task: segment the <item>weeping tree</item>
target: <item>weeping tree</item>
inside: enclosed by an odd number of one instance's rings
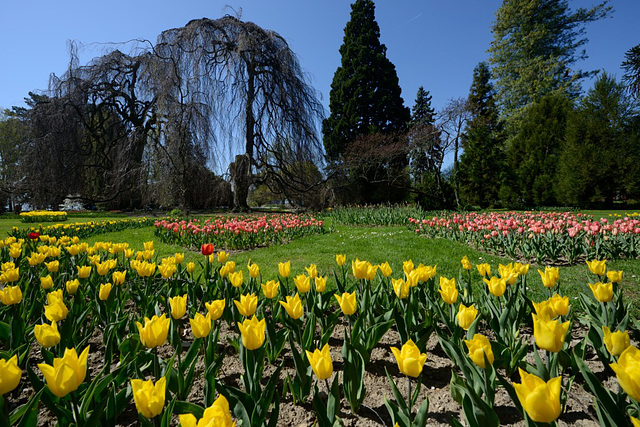
[[[159,37],[153,53],[159,58],[158,69],[164,70],[166,78],[160,79],[157,88],[158,102],[169,111],[182,110],[186,104],[191,112],[182,124],[184,135],[198,147],[207,148],[214,164],[234,153],[241,152],[229,166],[229,170],[234,189],[234,205],[237,210],[248,210],[247,197],[252,184],[266,183],[276,193],[292,200],[294,193],[307,192],[319,185],[320,181],[306,179],[311,175],[296,173],[297,166],[310,162],[318,164],[322,161],[322,148],[316,132],[323,113],[315,91],[308,83],[296,57],[284,39],[277,33],[231,16],[215,20],[205,19],[193,20],[184,27],[165,31]]]

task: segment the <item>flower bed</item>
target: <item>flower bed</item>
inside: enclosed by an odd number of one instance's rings
[[[61,425],[129,425],[136,422],[169,425],[177,415],[184,427],[204,418],[217,426],[230,426],[234,419],[243,425],[268,426],[304,420],[320,424],[426,426],[429,415],[437,413],[448,422],[495,425],[514,413],[540,423],[562,419],[569,400],[573,411],[589,411],[575,402],[594,402],[599,422],[608,425],[627,425],[629,415],[638,416],[640,351],[630,343],[628,331],[637,329],[623,298],[623,271],[608,271],[605,260],[588,262],[591,293],[579,295],[576,303],[563,294],[558,269],[550,268],[529,273],[529,264],[475,265],[463,258],[458,278],[438,277],[436,267],[405,261],[402,270],[394,272],[387,262],[379,265],[338,255],[332,272],[319,271],[314,264],[296,273],[288,261],[279,263],[277,277],[262,278],[259,265],[236,266],[226,253],[210,253],[213,248],[203,244],[202,273],[196,275],[194,263],[183,263],[183,253],[158,260],[151,241],[137,250],[124,243],[82,243],[78,238],[43,236],[32,240],[5,239],[0,250],[0,425],[52,424],[55,417]],[[528,295],[528,274],[540,274],[548,298],[533,302]],[[449,412],[428,408],[434,393],[446,383]],[[589,393],[580,400],[570,400],[577,393]],[[444,359],[446,363],[434,366],[432,360]],[[37,410],[38,404],[48,408],[47,414]]]
[[[21,222],[28,223],[51,222],[67,221],[67,213],[63,211],[29,211],[20,213]]]
[[[188,221],[182,220],[160,220],[155,222],[155,235],[165,242],[182,245],[186,247],[197,248],[206,243],[213,243],[217,247],[228,249],[245,249],[287,242],[306,235],[321,233],[325,232],[323,222],[309,215],[281,214],[259,215],[218,216],[205,219],[196,218]]]
[[[636,259],[640,254],[640,219],[628,216],[611,221],[606,218],[594,220],[592,216],[577,213],[515,212],[491,213],[444,213],[440,215],[422,219],[410,218],[410,228],[423,235],[450,239],[473,246],[478,249],[512,258],[517,258],[540,263],[575,262],[586,259],[599,258],[616,259],[623,258]]]
[[[27,238],[29,233],[37,232],[39,234],[59,238],[64,236],[84,238],[93,235],[124,230],[131,228],[139,228],[152,226],[156,220],[144,217],[142,218],[131,218],[119,220],[90,221],[86,222],[78,222],[26,228],[20,229],[15,226],[10,235],[19,238]]]

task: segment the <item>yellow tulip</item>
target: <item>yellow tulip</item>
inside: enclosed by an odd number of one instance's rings
[[[22,253],[22,250],[21,245],[17,244],[12,244],[9,249],[9,255],[10,257],[15,259],[20,257]]]
[[[551,422],[557,419],[561,413],[560,394],[562,382],[562,377],[557,377],[553,378],[547,382],[536,376],[528,373],[519,368],[521,380],[520,384],[514,383],[513,385],[520,403],[531,419],[536,422]]]
[[[298,293],[296,293],[294,297],[286,296],[286,302],[280,300],[279,302],[285,309],[289,316],[293,319],[299,319],[303,314],[303,307]]]
[[[395,293],[398,298],[403,299],[407,297],[408,296],[410,287],[409,284],[402,279],[392,279],[392,285]]]
[[[351,294],[344,292],[341,297],[338,293],[334,295],[342,311],[346,316],[351,315],[355,313],[357,309],[356,293],[355,291]]]
[[[606,326],[602,327],[604,334],[604,342],[607,349],[611,355],[616,356],[620,356],[625,349],[630,346],[630,339],[629,335],[627,331],[622,331],[618,330],[612,333],[610,329]]]
[[[197,420],[193,414],[179,414],[180,425],[183,427],[234,427],[235,425],[232,420],[228,400],[221,394],[213,403],[211,406],[205,409],[203,416],[200,420]]]
[[[194,262],[191,262],[187,263],[186,269],[189,274],[192,274],[195,270],[195,264]]]
[[[172,318],[177,320],[181,318],[186,314],[187,306],[187,293],[181,296],[177,295],[169,299],[170,309]]]
[[[640,419],[633,417],[631,417],[631,419],[633,427],[640,427]]]
[[[257,278],[259,275],[259,267],[257,264],[253,263],[252,264],[248,266],[248,268],[249,274],[251,278]]]
[[[499,297],[503,296],[506,290],[506,283],[505,279],[496,277],[491,277],[490,279],[484,278],[482,279],[488,287],[490,293],[495,296]]]
[[[549,304],[554,310],[556,316],[567,316],[569,309],[569,299],[567,295],[562,297],[556,293],[554,293],[553,297],[549,298]]]
[[[44,306],[45,316],[49,321],[56,322],[66,319],[68,313],[68,309],[64,303],[62,299],[55,299],[52,304],[50,301],[49,305]]]
[[[514,268],[519,275],[522,276],[526,275],[528,273],[530,266],[529,264],[522,264],[518,262],[515,262],[514,264]]]
[[[112,275],[112,280],[114,285],[122,285],[126,279],[126,275],[127,271],[126,270],[124,271],[114,271]]]
[[[64,300],[63,292],[62,289],[58,289],[58,290],[50,292],[46,295],[48,304],[52,304],[57,300]]]
[[[54,273],[58,271],[59,267],[59,261],[55,260],[48,263],[45,262],[45,265],[47,269],[50,273]]]
[[[226,263],[229,257],[229,255],[228,253],[224,251],[221,251],[217,253],[217,261],[221,264],[222,264]]]
[[[4,271],[3,272],[0,276],[0,283],[13,283],[19,280],[19,268],[12,268]]]
[[[460,304],[458,312],[456,316],[457,321],[460,327],[461,327],[465,330],[468,330],[475,320],[477,316],[478,311],[473,304],[467,308],[464,304]]]
[[[154,250],[154,242],[152,241],[148,241],[143,243],[144,250],[149,251]]]
[[[231,282],[232,286],[238,288],[242,286],[244,281],[242,271],[239,271],[235,272],[230,272],[228,275],[229,281]]]
[[[559,323],[559,320],[548,320],[541,318],[536,314],[532,314],[534,329],[534,339],[537,346],[542,349],[552,352],[559,352],[563,347],[570,322]]]
[[[410,272],[414,270],[414,264],[412,260],[408,260],[403,262],[403,272],[408,276]]]
[[[259,321],[254,314],[253,319],[247,319],[242,323],[238,323],[239,331],[240,329],[243,345],[249,350],[254,350],[259,348],[263,345],[265,338],[265,318]]]
[[[239,312],[242,316],[247,317],[252,316],[255,312],[257,308],[257,304],[258,300],[257,296],[254,294],[245,294],[240,296],[240,301],[234,300],[234,303],[237,308]]]
[[[175,274],[177,270],[177,266],[174,264],[168,263],[170,264],[161,264],[158,266],[158,270],[163,278],[166,279],[170,278]]]
[[[481,276],[485,277],[489,277],[491,274],[491,266],[487,263],[482,263],[484,264],[480,264],[476,265],[478,271]]]
[[[294,278],[294,283],[299,293],[303,294],[309,291],[310,289],[310,279],[308,276],[304,275],[299,275]]]
[[[326,288],[327,278],[326,276],[317,276],[314,280],[315,287],[316,291],[320,293],[324,292],[325,288]]]
[[[99,275],[103,276],[108,274],[112,265],[107,259],[105,262],[99,263],[96,264],[96,270]]]
[[[410,277],[414,272],[418,274],[418,279],[420,282],[424,282],[434,277],[437,273],[437,265],[432,267],[433,266],[425,266],[420,264],[415,270],[409,273]]]
[[[66,282],[65,286],[67,291],[70,295],[74,295],[77,291],[79,287],[79,281],[78,279],[74,279]]]
[[[555,268],[549,267],[545,267],[545,271],[538,270],[542,280],[544,287],[549,288],[554,287],[559,279],[559,270],[556,266]]]
[[[366,279],[368,271],[369,263],[366,261],[361,261],[358,259],[354,260],[352,260],[352,272],[355,278],[359,280],[364,279]]]
[[[196,338],[203,338],[209,335],[212,325],[211,315],[209,312],[205,317],[200,313],[196,313],[193,319],[189,319],[193,335]]]
[[[47,348],[53,347],[59,343],[61,339],[56,322],[52,322],[51,325],[46,324],[36,325],[34,327],[34,334],[37,341],[42,347]]]
[[[466,255],[462,258],[461,262],[462,266],[463,269],[468,271],[472,269],[472,265],[467,256]]]
[[[176,264],[181,264],[184,260],[185,254],[183,253],[175,253],[174,255],[174,259]]]
[[[290,276],[291,272],[291,265],[290,261],[287,261],[283,263],[282,262],[278,264],[279,273],[281,277],[286,278]]]
[[[603,276],[605,275],[606,267],[606,260],[596,260],[588,261],[587,259],[586,263],[590,271],[594,274],[598,276]]]
[[[367,268],[366,279],[370,281],[374,280],[378,267],[379,266],[370,265],[372,264],[368,263]]]
[[[536,313],[540,319],[551,320],[557,317],[554,307],[548,299],[539,303],[533,302],[533,305]]]
[[[261,286],[264,296],[269,299],[273,299],[277,295],[279,288],[280,283],[275,281],[276,280],[270,280],[265,284],[261,284]]]
[[[306,354],[311,366],[314,373],[319,380],[324,380],[328,378],[332,375],[333,371],[333,366],[329,347],[326,343],[322,349],[322,350],[315,349],[313,353],[307,350],[306,349]]]
[[[384,263],[379,265],[379,268],[381,272],[384,277],[389,277],[392,273],[392,269],[389,263],[387,262]]]
[[[606,275],[610,282],[617,283],[621,282],[623,274],[622,270],[618,271],[608,271]]]
[[[112,284],[110,283],[106,283],[104,284],[100,284],[99,297],[100,300],[105,301],[109,298],[110,293],[112,289]]]
[[[346,262],[346,254],[336,254],[336,264],[339,266],[343,266]]]
[[[0,359],[0,396],[1,396],[14,390],[18,385],[21,378],[22,372],[18,365],[18,358],[17,354],[8,360],[4,359]]]
[[[53,281],[52,277],[50,275],[46,275],[48,276],[42,277],[40,279],[41,286],[44,290],[48,290],[52,288],[54,284]]]
[[[400,372],[411,377],[418,377],[422,371],[424,365],[426,361],[427,357],[426,353],[420,353],[420,351],[413,341],[410,339],[403,345],[401,350],[395,347],[391,347],[391,350],[396,359]]]
[[[458,292],[455,286],[455,279],[448,279],[442,276],[440,278],[440,288],[438,290],[444,302],[448,304],[452,304],[456,302],[458,296]]]
[[[633,346],[630,346],[621,353],[617,363],[610,364],[611,367],[616,374],[619,384],[626,393],[637,402],[640,402],[640,375],[637,374],[640,372],[640,350]]]
[[[66,349],[62,358],[55,358],[53,362],[53,366],[44,363],[37,365],[43,374],[49,389],[52,393],[59,397],[63,397],[74,391],[83,383],[86,376],[87,360],[89,349],[88,345],[78,357],[75,349]]]
[[[420,271],[414,269],[406,275],[406,281],[409,287],[411,288],[417,286],[419,282],[420,276]]]
[[[133,394],[135,404],[137,411],[145,417],[149,419],[153,418],[161,413],[163,409],[165,401],[166,377],[163,377],[154,384],[152,379],[146,381],[135,379],[131,380],[131,387]]]
[[[214,321],[220,318],[224,311],[225,306],[225,302],[224,298],[219,300],[216,300],[210,303],[205,303],[205,306],[211,316],[211,320]]]
[[[136,322],[142,344],[149,348],[154,348],[163,345],[167,339],[170,323],[170,319],[165,316],[165,314],[159,317],[155,315],[150,319],[146,317],[144,319],[144,327],[140,322]]]
[[[305,267],[305,271],[306,270],[308,275],[311,279],[315,279],[316,278],[318,274],[317,271],[317,267],[315,264],[311,264],[309,267]]]
[[[83,279],[87,278],[90,275],[92,267],[90,265],[88,266],[77,266],[78,274],[78,278]]]
[[[464,340],[469,352],[469,355],[473,362],[481,368],[486,369],[485,356],[490,365],[494,363],[494,354],[492,350],[491,344],[487,337],[481,334],[474,334],[473,339],[469,341],[468,340]]]
[[[595,284],[588,283],[596,300],[600,302],[608,302],[612,300],[613,296],[613,287],[611,282],[604,283],[598,282]]]
[[[0,290],[0,302],[5,305],[12,305],[20,303],[22,299],[22,292],[19,286],[8,286]]]

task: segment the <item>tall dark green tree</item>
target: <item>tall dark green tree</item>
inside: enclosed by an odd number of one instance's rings
[[[623,85],[615,80],[613,76],[603,73],[599,78],[571,116],[567,128],[567,140],[560,159],[557,186],[559,197],[568,204],[583,206],[600,206],[611,207],[614,200],[637,196],[639,186],[640,142],[637,134],[634,130],[637,112]]]
[[[623,79],[626,84],[629,91],[635,98],[640,98],[640,43],[627,51],[625,55],[625,61],[621,64],[625,72]]]
[[[511,122],[518,119],[526,106],[553,92],[560,92],[572,99],[576,98],[580,92],[580,80],[593,73],[570,68],[578,61],[586,58],[586,51],[582,48],[587,42],[584,25],[609,15],[611,8],[607,6],[608,0],[603,1],[590,9],[580,8],[574,11],[570,10],[568,0],[504,0],[497,13],[492,29],[494,37],[489,50],[493,74],[496,81],[497,97],[502,112]]]
[[[472,83],[467,103],[471,116],[463,140],[463,147],[464,151],[461,157],[459,174],[460,190],[463,201],[468,204],[483,207],[488,207],[498,205],[499,191],[503,177],[504,165],[503,147],[504,143],[502,128],[494,96],[494,89],[490,81],[491,77],[490,69],[485,62],[480,62],[474,70]]]
[[[539,206],[554,206],[558,204],[555,196],[554,187],[559,156],[565,140],[567,120],[573,107],[571,101],[563,94],[551,93],[527,108],[523,115],[518,132],[508,141],[507,148],[508,169],[512,174],[507,184],[511,198],[508,203],[531,208]],[[505,198],[505,194],[500,195]]]
[[[330,91],[330,115],[323,123],[323,132],[324,144],[327,156],[330,160],[337,161],[345,152],[349,144],[355,141],[358,136],[381,132],[385,133],[401,131],[410,119],[409,109],[404,106],[395,66],[386,56],[386,46],[380,42],[380,29],[375,19],[375,6],[372,0],[356,0],[353,4],[350,19],[345,28],[343,43],[340,48],[341,64],[335,72]]]

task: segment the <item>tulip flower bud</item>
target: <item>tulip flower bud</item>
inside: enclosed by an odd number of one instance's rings
[[[242,323],[238,323],[239,331],[240,329],[243,345],[249,350],[254,350],[260,348],[264,342],[265,338],[265,318],[259,321],[254,314],[253,319],[247,319]]]
[[[473,305],[467,307],[463,304],[460,304],[458,312],[456,316],[459,326],[463,328],[464,330],[468,330],[476,319],[478,311]]]
[[[336,294],[334,295],[343,313],[348,316],[353,314],[357,311],[356,291],[350,294],[345,291],[342,295]]]
[[[142,344],[149,348],[154,348],[164,344],[166,341],[170,324],[170,319],[163,315],[159,317],[155,315],[150,319],[146,317],[144,319],[144,327],[140,322],[136,322]]]
[[[384,277],[389,277],[392,273],[392,269],[389,263],[387,262],[384,263],[379,265],[379,268],[381,272]]]
[[[320,293],[324,292],[325,288],[326,288],[327,278],[326,276],[317,276],[314,280],[315,288],[318,293]]]
[[[336,264],[339,266],[343,266],[346,262],[346,254],[337,254],[336,257]]]
[[[205,409],[202,418],[198,421],[194,415],[190,414],[179,414],[180,426],[185,427],[212,426],[219,427],[234,427],[227,399],[222,395],[220,395],[209,408]]]
[[[331,358],[330,351],[328,344],[325,344],[322,350],[315,349],[313,353],[307,350],[306,349],[306,354],[311,366],[314,373],[319,380],[324,380],[328,378],[332,375],[333,371],[333,366]]]
[[[448,304],[452,304],[456,302],[458,296],[458,292],[455,286],[455,279],[448,279],[442,276],[440,278],[440,288],[438,290],[444,302]]]
[[[205,317],[200,313],[196,313],[193,319],[190,319],[190,323],[193,335],[196,338],[203,338],[209,335],[211,328],[212,321],[211,320],[211,315],[209,312]]]
[[[279,273],[281,277],[286,278],[290,276],[291,272],[291,265],[290,261],[286,261],[288,262],[278,264]]]
[[[601,277],[605,275],[606,269],[606,260],[596,260],[588,261],[587,259],[586,263],[590,271],[594,274]]]
[[[303,309],[301,301],[298,293],[296,293],[294,297],[286,296],[286,302],[280,301],[279,302],[285,309],[289,316],[293,319],[299,319],[303,314]]]
[[[472,269],[472,265],[467,256],[466,255],[462,258],[461,262],[462,266],[463,269],[468,271]]]
[[[14,390],[18,385],[21,378],[22,372],[18,365],[18,358],[17,354],[8,360],[4,359],[0,359],[0,396],[1,396]]]
[[[532,313],[534,329],[534,339],[537,346],[542,349],[552,352],[559,352],[563,347],[570,322],[568,321],[562,324],[557,320],[546,320]]]
[[[299,293],[303,294],[310,291],[310,279],[308,276],[304,275],[299,275],[294,278],[294,283]]]
[[[42,347],[47,348],[53,347],[59,343],[61,339],[57,326],[57,322],[52,322],[51,325],[46,324],[36,325],[34,327],[34,334],[37,341]]]
[[[87,359],[89,351],[89,346],[87,346],[78,357],[75,349],[65,349],[63,358],[54,358],[53,366],[46,364],[37,364],[44,376],[49,390],[58,397],[63,397],[76,390],[86,377]]]
[[[407,297],[409,293],[410,286],[409,285],[405,280],[401,279],[393,279],[391,280],[394,291],[394,292],[398,298],[403,299]]]
[[[401,350],[395,347],[391,347],[391,350],[396,359],[400,372],[411,377],[418,377],[422,371],[424,365],[426,361],[427,357],[426,353],[420,353],[420,351],[413,341],[410,339],[403,345]]]
[[[561,413],[560,394],[562,377],[556,377],[546,382],[537,376],[528,373],[519,368],[521,380],[521,384],[514,383],[513,385],[520,403],[531,419],[536,422],[551,422],[557,419]]]
[[[234,303],[238,310],[241,315],[245,317],[249,317],[253,315],[257,308],[258,297],[254,294],[246,294],[241,296],[240,301],[234,300]]]
[[[617,363],[610,364],[611,367],[616,374],[619,384],[626,393],[637,402],[640,402],[640,381],[637,374],[640,370],[640,350],[633,346],[630,346],[621,353]]]
[[[205,303],[205,306],[211,316],[211,320],[214,321],[220,318],[224,311],[225,306],[225,302],[224,298],[219,300],[216,300],[210,303]]]
[[[611,355],[616,356],[620,356],[624,350],[630,346],[630,339],[629,335],[627,331],[617,331],[612,333],[610,329],[606,326],[602,327],[604,334],[604,342],[607,349]]]
[[[172,318],[177,320],[181,318],[186,314],[187,306],[187,293],[182,296],[177,295],[171,298],[169,298],[169,302],[171,311]]]
[[[112,284],[110,283],[106,283],[104,284],[100,284],[99,297],[100,300],[105,301],[109,298],[110,293],[112,289]]]
[[[310,279],[314,279],[316,278],[318,274],[317,271],[317,267],[315,264],[311,264],[309,267],[305,267],[305,269]]]
[[[273,280],[269,280],[266,284],[261,284],[261,287],[263,291],[264,296],[269,299],[273,299],[277,295],[280,283]]]
[[[151,419],[160,414],[163,409],[165,401],[166,377],[163,377],[154,384],[152,379],[146,381],[135,379],[131,380],[131,387],[137,411],[145,417]]]
[[[1,290],[0,291],[0,302],[5,305],[10,305],[19,304],[22,300],[22,292],[19,286],[8,286]]]
[[[469,355],[473,362],[481,368],[486,369],[485,356],[490,365],[494,363],[494,354],[490,342],[487,337],[481,334],[474,334],[473,339],[469,341],[464,339],[464,341],[469,351]]]

